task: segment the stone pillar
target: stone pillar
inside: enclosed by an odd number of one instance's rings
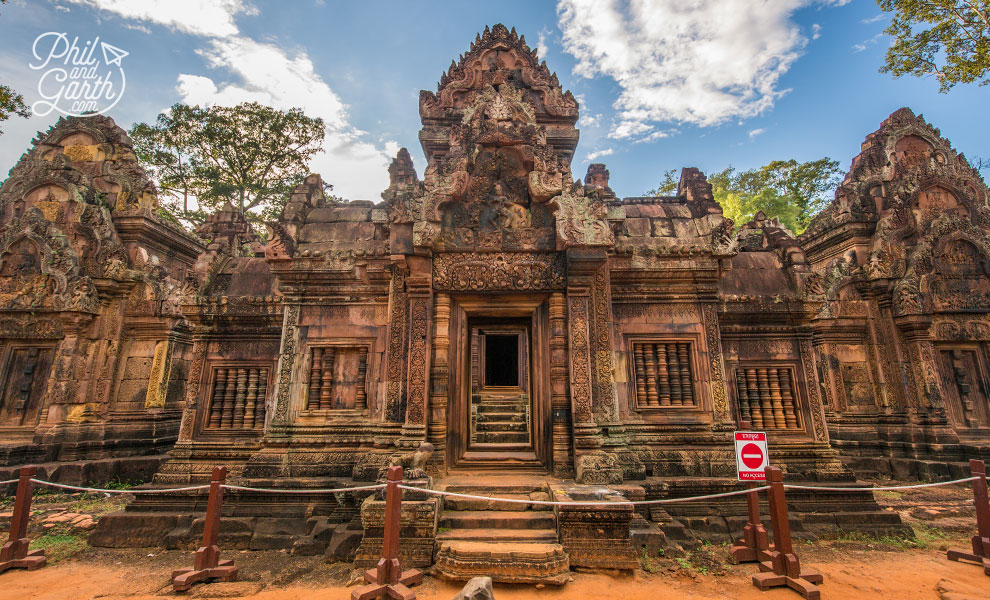
[[[51,372],[46,388],[43,413],[38,431],[66,422],[83,422],[93,415],[89,414],[91,407],[85,401],[90,380],[87,374],[90,359],[91,341],[88,337],[89,329],[94,317],[92,313],[66,312],[60,314],[64,336],[54,355]]]
[[[406,290],[406,268],[404,262],[396,262],[391,266],[392,274],[389,297],[388,345],[386,351],[384,420],[388,422],[401,423],[404,419],[406,403],[405,388],[406,366],[406,336],[408,301]]]
[[[825,423],[824,410],[820,393],[819,379],[814,364],[814,351],[810,333],[800,339],[799,347],[807,390],[812,429],[815,440],[821,442],[828,442],[828,431]]]
[[[607,259],[605,249],[582,249],[572,248],[567,251],[568,269],[567,302],[569,376],[574,438],[576,479],[580,483],[618,484],[622,482],[622,471],[614,457],[602,451],[603,441],[600,428],[596,425],[593,407],[593,379],[594,375],[592,327],[593,314],[592,295],[595,274]]]
[[[286,304],[285,308],[280,353],[277,366],[274,399],[271,406],[266,406],[266,422],[265,426],[266,434],[270,433],[274,430],[287,425],[291,422],[292,410],[290,403],[292,397],[291,390],[293,382],[293,373],[298,353],[299,341],[299,335],[298,326],[301,308],[299,304]]]
[[[93,369],[95,377],[95,384],[89,391],[88,402],[95,406],[100,405],[108,408],[111,403],[111,390],[118,370],[119,356],[124,307],[121,299],[115,298],[103,304],[103,310],[97,325],[99,329],[98,340],[94,345],[93,360]],[[165,385],[167,391],[167,379]]]
[[[572,456],[571,413],[568,392],[569,387],[568,366],[568,342],[565,317],[566,313],[566,300],[564,294],[558,292],[551,295],[549,302],[551,403],[552,413],[552,459],[554,476],[562,478],[573,477],[574,473]]]
[[[449,294],[440,293],[436,297],[435,306],[434,349],[431,373],[431,385],[428,430],[428,438],[435,450],[435,456],[444,457],[445,453],[447,433],[447,424],[446,420],[447,410],[449,372],[449,353],[450,341],[449,336],[451,301]]]
[[[157,343],[154,354],[145,400],[145,408],[153,409],[158,408],[164,408],[167,394],[171,370],[172,354],[174,347],[174,341],[170,335],[169,339]]]
[[[426,440],[427,410],[430,393],[428,384],[430,375],[431,350],[432,276],[432,260],[427,258],[410,256],[406,258],[410,273],[406,283],[408,295],[408,359],[406,389],[406,405],[405,420],[399,446],[414,447]]]
[[[592,323],[592,341],[593,385],[592,389],[593,397],[592,407],[597,424],[617,424],[619,420],[618,400],[614,378],[612,361],[611,298],[609,266],[606,259],[598,268],[595,273],[592,291],[593,318]]]
[[[897,317],[897,324],[906,339],[909,362],[917,394],[911,401],[923,422],[933,418],[937,421],[944,421],[946,416],[934,348],[929,331],[931,319],[930,315],[906,315]]]
[[[734,426],[734,415],[729,409],[720,331],[715,303],[702,303],[703,322],[710,367],[712,407],[716,425]]]
[[[193,346],[193,355],[187,377],[185,406],[182,414],[178,439],[178,443],[192,442],[200,400],[200,388],[205,368],[207,346],[208,342],[201,333],[194,337]]]

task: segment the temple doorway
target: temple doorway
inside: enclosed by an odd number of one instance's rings
[[[546,297],[531,295],[463,296],[452,299],[450,315],[450,376],[447,427],[447,449],[449,465],[456,468],[511,469],[538,469],[544,472],[549,465],[551,440],[550,387],[548,320]]]
[[[530,424],[529,328],[527,323],[510,322],[471,325],[472,379],[470,437],[468,451],[533,451]]]

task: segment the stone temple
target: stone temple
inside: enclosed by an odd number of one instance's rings
[[[0,480],[24,463],[41,464],[46,476],[70,483],[146,477],[159,488],[207,481],[213,465],[228,465],[235,484],[267,488],[329,488],[377,481],[389,464],[403,464],[420,487],[531,499],[659,499],[737,489],[731,434],[744,421],[769,434],[771,458],[789,481],[850,482],[857,476],[935,479],[966,475],[965,460],[990,457],[990,197],[981,176],[922,118],[900,108],[866,137],[833,201],[798,238],[762,214],[744,225],[725,219],[701,171],[685,168],[675,196],[616,198],[605,165],[591,164],[581,182],[572,170],[579,105],[516,32],[499,25],[482,33],[420,101],[420,141],[428,163],[421,181],[405,148],[389,166],[390,183],[379,202],[329,200],[318,174],[298,186],[263,239],[229,206],[191,234],[160,216],[156,188],[136,161],[127,134],[107,117],[65,118],[36,139],[0,189]],[[445,576],[495,575],[496,580],[561,582],[572,567],[633,568],[637,546],[697,535],[722,538],[739,533],[743,500],[584,511],[447,499],[414,493],[405,504],[402,552],[411,565],[433,565]],[[233,491],[227,497],[221,545],[231,548],[284,548],[373,563],[381,543],[383,502],[372,494],[269,494]],[[124,511],[101,520],[92,544],[188,546],[202,529],[203,495],[190,493],[141,496]],[[897,515],[880,511],[870,494],[794,494],[788,496],[803,531],[897,529]]]

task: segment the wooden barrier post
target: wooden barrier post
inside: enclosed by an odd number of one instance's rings
[[[33,485],[30,480],[37,474],[37,467],[22,467],[20,471],[9,535],[9,539],[0,550],[0,573],[13,568],[23,568],[29,570],[34,570],[45,566],[46,560],[43,549],[29,550],[30,540],[26,537],[28,525],[30,520],[30,510],[33,492]]]
[[[983,565],[985,574],[990,576],[990,499],[988,499],[988,486],[986,476],[986,468],[984,462],[980,460],[970,460],[971,475],[977,478],[972,481],[977,521],[977,535],[972,537],[972,553],[955,550],[948,550],[947,559],[955,561],[964,560]]]
[[[746,494],[748,514],[748,522],[744,528],[743,537],[737,540],[737,544],[731,547],[729,551],[731,557],[736,563],[769,561],[771,546],[769,542],[768,533],[760,520],[758,491],[753,491]],[[750,484],[750,488],[756,488],[760,485],[754,482]]]
[[[352,600],[373,600],[385,597],[397,600],[415,600],[416,594],[407,587],[420,582],[424,575],[417,569],[402,570],[399,555],[399,538],[401,519],[401,503],[402,491],[398,486],[402,483],[403,471],[401,466],[392,466],[387,470],[386,501],[382,556],[376,567],[365,572],[364,577],[368,585],[362,586],[354,590],[351,596]]]
[[[823,582],[823,576],[812,570],[802,570],[799,559],[793,552],[786,500],[782,479],[782,472],[778,467],[766,466],[767,485],[769,485],[768,496],[774,547],[768,554],[770,560],[759,562],[760,572],[752,577],[753,585],[764,591],[771,588],[785,585],[795,590],[809,600],[821,600],[820,590],[814,584]]]
[[[196,550],[193,568],[173,571],[172,578],[174,591],[179,592],[189,590],[194,583],[210,579],[219,579],[223,581],[236,581],[238,570],[231,560],[219,560],[220,549],[218,545],[223,489],[227,472],[227,467],[214,467],[211,482],[201,547]]]
[[[771,547],[767,532],[760,519],[758,492],[754,491],[746,494],[748,521],[744,529],[743,535],[729,551],[730,556],[736,563],[768,561]],[[739,426],[741,430],[748,430],[751,426],[750,421],[740,421]],[[757,482],[751,482],[748,487],[755,488],[760,487]]]

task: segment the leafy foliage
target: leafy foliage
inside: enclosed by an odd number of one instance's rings
[[[990,83],[990,0],[876,0],[882,11],[893,13],[893,19],[884,32],[894,37],[894,42],[888,49],[884,65],[880,70],[894,75],[935,76],[940,85],[940,91],[945,93],[956,84],[978,82],[980,86]]]
[[[11,88],[5,85],[0,85],[0,122],[6,121],[14,115],[26,118],[30,117],[31,113],[22,95],[17,93]],[[0,136],[4,131],[0,129]]]
[[[646,193],[649,196],[668,196],[676,194],[678,184],[677,173],[677,169],[672,169],[664,171],[662,180],[658,187]]]
[[[228,202],[255,222],[276,219],[290,192],[307,175],[307,163],[321,148],[326,127],[322,119],[308,117],[300,109],[280,110],[253,102],[246,102],[233,107],[213,106],[205,108],[176,104],[167,112],[159,115],[154,124],[137,123],[130,131],[138,158],[153,174],[165,198],[163,202],[178,220],[188,225],[202,222],[208,215]]]
[[[804,231],[814,215],[829,202],[829,194],[840,182],[838,162],[825,157],[817,160],[801,163],[793,159],[785,161],[778,160],[756,169],[738,172],[731,166],[706,176],[713,189],[714,200],[722,207],[724,215],[739,224],[747,222],[761,211],[771,218],[776,217],[788,229],[797,235]],[[673,179],[673,171],[666,171],[661,185],[649,193],[653,195],[664,195],[676,191],[676,183]]]

